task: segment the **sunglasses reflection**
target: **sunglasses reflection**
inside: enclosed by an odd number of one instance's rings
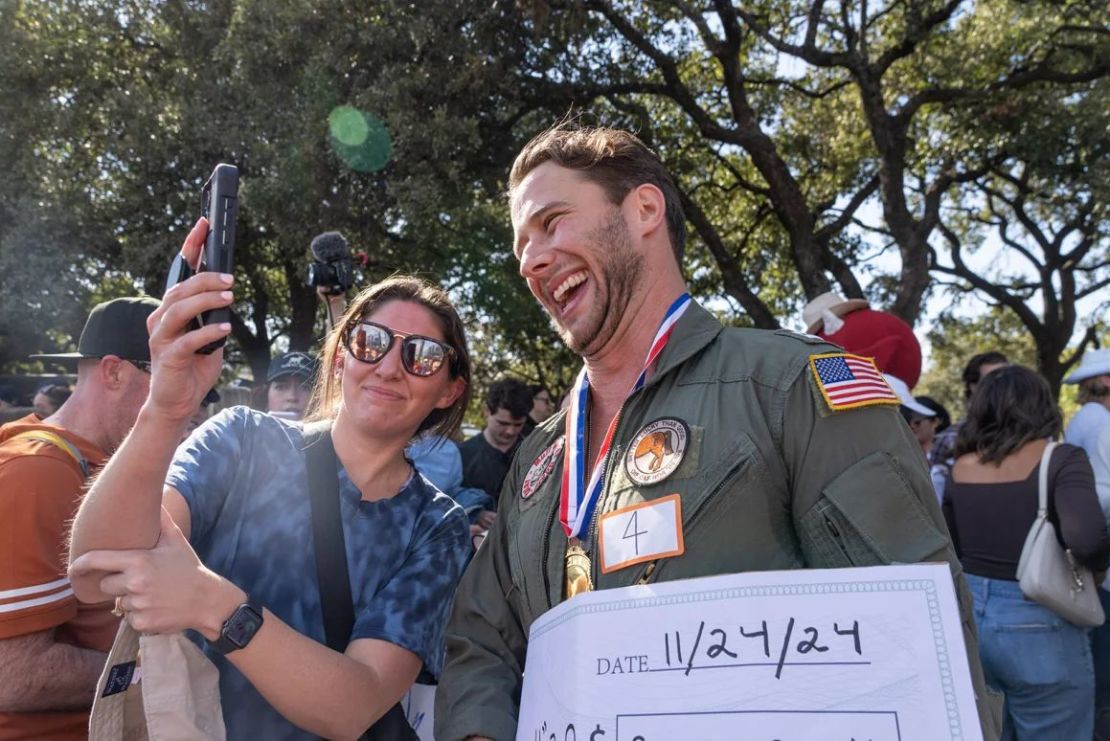
[[[420,377],[427,377],[436,373],[455,353],[453,348],[435,339],[419,335],[403,333],[373,322],[361,321],[351,325],[344,334],[344,345],[355,359],[368,364],[376,364],[384,358],[393,346],[396,340],[400,340],[402,366],[409,374]]]

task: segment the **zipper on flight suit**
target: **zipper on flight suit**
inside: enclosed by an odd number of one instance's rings
[[[560,496],[556,501],[551,513],[547,519],[547,523],[542,540],[541,561],[543,575],[544,593],[544,597],[547,604],[547,609],[551,609],[557,603],[552,603],[549,573],[549,559],[551,532],[557,515],[561,506],[561,490]]]
[[[840,551],[844,557],[848,565],[855,565],[843,543],[843,538],[841,533],[834,520],[833,520],[826,511],[823,516],[826,527]]]

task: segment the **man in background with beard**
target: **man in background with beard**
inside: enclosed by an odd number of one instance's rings
[[[685,222],[677,189],[659,159],[633,135],[618,130],[557,127],[534,138],[516,158],[509,180],[515,254],[529,289],[551,317],[566,344],[584,359],[567,414],[542,422],[520,447],[502,489],[496,522],[459,585],[447,634],[448,660],[437,691],[436,739],[514,739],[529,627],[536,618],[560,602],[584,591],[744,571],[946,561],[951,566],[961,606],[968,659],[988,738],[992,738],[968,593],[917,445],[898,412],[898,399],[869,359],[853,357],[817,338],[778,330],[727,329],[689,297],[680,267],[685,240]],[[649,561],[610,562],[596,544],[608,536],[601,516],[637,504],[648,507],[674,493],[680,498],[682,554],[671,555],[640,542]],[[844,399],[838,389],[852,375],[878,378]]]

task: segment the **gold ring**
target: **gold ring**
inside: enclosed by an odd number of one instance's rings
[[[118,617],[123,617],[125,612],[125,611],[122,605],[122,596],[120,597],[116,597],[114,606],[110,613]]]

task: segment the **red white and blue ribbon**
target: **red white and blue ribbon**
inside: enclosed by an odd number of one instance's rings
[[[591,521],[603,484],[612,439],[619,421],[619,411],[610,424],[587,482],[586,478],[587,434],[589,398],[589,382],[585,367],[582,367],[571,393],[571,399],[566,420],[567,429],[560,503],[560,520],[568,537],[582,538]],[[655,336],[641,372],[628,395],[632,395],[645,384],[649,371],[667,343],[676,324],[692,301],[688,293],[683,293],[669,307]]]

